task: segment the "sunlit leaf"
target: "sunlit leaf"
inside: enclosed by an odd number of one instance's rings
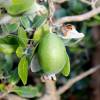
[[[28,62],[26,56],[23,56],[20,61],[18,65],[18,72],[19,76],[21,79],[24,85],[27,83],[28,71]]]
[[[33,39],[34,40],[38,42],[39,42],[44,35],[48,33],[49,33],[49,28],[48,24],[44,24],[44,25],[40,27],[35,31]]]
[[[23,56],[24,52],[23,48],[20,46],[19,46],[16,51],[16,55],[20,58]]]
[[[0,44],[0,52],[2,52],[6,54],[10,54],[14,52],[15,51],[13,47],[10,45],[4,44]]]
[[[11,15],[15,15],[14,16],[22,14],[30,9],[34,3],[34,0],[28,0],[30,1],[26,0],[19,0],[15,1],[17,0],[12,0],[13,2],[11,5],[6,7],[7,12]]]
[[[24,47],[28,46],[27,45],[28,39],[27,34],[24,29],[25,28],[20,27],[18,30],[19,45],[21,46]]]
[[[0,84],[0,92],[3,91],[4,91],[5,85],[1,83]]]

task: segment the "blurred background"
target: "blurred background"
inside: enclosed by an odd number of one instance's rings
[[[71,66],[71,72],[69,76],[67,78],[61,75],[56,76],[58,77],[57,84],[56,82],[57,89],[67,83],[67,81],[74,77],[75,77],[84,72],[98,65],[100,65],[100,14],[98,14],[89,19],[79,22],[71,22],[67,23],[66,21],[66,24],[71,24],[75,25],[77,30],[80,32],[85,34],[85,37],[78,43],[72,47],[66,47],[66,49],[70,58]],[[61,100],[100,100],[100,70],[97,71],[81,80],[76,82],[73,86],[61,95]],[[0,90],[1,92],[3,88],[3,84],[7,84],[13,80],[19,87],[23,85],[21,81],[19,79],[17,73],[17,67],[19,60],[14,54],[12,55],[7,55],[1,52],[0,55]],[[91,2],[91,0],[69,0],[59,4],[60,0],[55,0],[56,3],[55,4],[56,11],[54,17],[57,19],[59,19],[65,16],[69,16],[80,15],[84,13],[88,12],[92,10],[93,5],[92,3],[92,7],[89,3],[83,1],[86,1]],[[40,91],[44,91],[44,85],[40,80],[40,73],[33,73],[29,70],[28,82],[27,85],[31,85],[39,87]],[[95,7],[100,7],[100,0],[97,0],[96,4],[95,2]],[[4,48],[6,53],[7,51],[6,44]],[[13,43],[16,42],[15,38]],[[32,99],[30,100],[36,100],[34,99],[36,98]],[[8,99],[11,100],[15,100],[13,99]],[[94,3],[95,0],[93,0]],[[1,32],[2,34],[2,29]],[[10,79],[9,77],[10,74]],[[11,77],[14,76],[16,77]]]
[[[62,83],[60,82],[62,82],[66,83],[68,78],[69,79],[78,75],[78,74],[83,72],[91,68],[91,67],[95,67],[95,66],[100,64],[100,14],[96,15],[92,18],[89,19],[85,21],[79,22],[78,21],[69,23],[75,25],[78,31],[84,33],[85,35],[85,36],[82,41],[73,47],[67,48],[68,53],[71,59],[71,72],[70,76],[66,79],[67,78],[61,77],[60,76],[60,80],[59,78],[57,85],[61,85]],[[91,75],[77,82],[66,92],[62,95],[62,100],[100,100],[100,70],[97,71]],[[55,5],[57,6],[57,10],[55,14],[56,19],[57,18],[60,18],[64,16],[80,15],[91,10],[91,6],[85,2],[84,4],[84,1],[89,1],[87,0],[70,0],[67,2],[65,2],[60,5]],[[96,2],[96,7],[99,7],[100,5],[100,0],[98,0],[97,4]],[[93,0],[89,0],[91,1]]]

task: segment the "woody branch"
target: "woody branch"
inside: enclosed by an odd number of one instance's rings
[[[79,75],[78,75],[75,77],[71,79],[70,78],[68,82],[67,80],[67,83],[63,86],[59,88],[57,93],[60,95],[64,93],[66,91],[73,85],[77,82],[90,75],[97,71],[99,68],[100,70],[100,65],[96,65],[98,66],[95,66],[87,71],[82,73]]]

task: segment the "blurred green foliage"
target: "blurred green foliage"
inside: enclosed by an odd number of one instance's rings
[[[0,25],[0,91],[2,94],[5,90],[5,84],[12,84],[16,86],[12,92],[14,92],[23,97],[32,98],[36,96],[39,96],[40,91],[39,90],[40,87],[38,85],[36,86],[29,86],[30,84],[33,85],[38,84],[42,85],[39,79],[41,71],[38,75],[37,74],[35,79],[33,75],[29,75],[27,86],[21,86],[22,84],[18,75],[18,69],[19,67],[19,72],[21,76],[20,76],[23,81],[24,84],[26,84],[27,77],[28,72],[27,71],[29,63],[32,58],[32,54],[35,52],[36,48],[34,48],[38,45],[37,41],[39,41],[43,35],[41,32],[45,32],[44,33],[48,32],[48,24],[44,25],[43,24],[47,19],[48,18],[47,14],[42,14],[44,15],[34,15],[20,16],[18,20],[15,20],[12,24],[12,22],[8,24]],[[74,24],[78,30],[79,31],[85,33],[85,38],[73,47],[66,47],[67,52],[70,57],[71,67],[71,73],[70,75],[67,79],[63,76],[59,76],[59,80],[57,81],[57,85],[58,87],[66,83],[68,79],[74,77],[80,73],[85,71],[90,68],[89,67],[87,67],[91,65],[90,60],[91,62],[91,56],[96,45],[95,44],[92,38],[92,36],[91,31],[92,27],[100,25],[100,16],[99,14],[86,21],[80,22],[72,22],[69,24]],[[62,16],[77,15],[82,14],[89,11],[92,8],[88,5],[83,3],[79,0],[70,0],[60,4],[56,4],[56,11],[54,17],[57,19],[64,17]],[[89,100],[89,95],[85,92],[88,91],[90,78],[89,76],[81,81],[77,82],[67,93],[67,95],[63,94],[62,96],[63,100],[67,100],[70,96],[74,96],[78,98],[75,100]],[[28,32],[33,29],[35,30],[37,28],[33,37],[30,34],[35,32],[31,31],[28,37]],[[27,46],[27,43],[30,42],[31,40],[32,44],[33,44],[31,48]],[[18,68],[18,63],[20,59],[20,63]],[[26,74],[26,77],[22,76]],[[21,60],[26,59],[23,61]],[[39,33],[39,35],[36,34]],[[27,38],[30,37],[32,38]],[[83,97],[85,98],[80,98]]]

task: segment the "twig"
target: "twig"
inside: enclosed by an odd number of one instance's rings
[[[79,0],[82,2],[91,6],[93,10],[94,9],[97,8],[95,6],[98,0],[90,0],[92,1],[85,0]]]
[[[14,85],[10,84],[4,87],[6,91],[0,95],[0,100],[6,97],[8,94],[12,92],[13,86]]]
[[[66,91],[73,85],[77,82],[81,80],[91,74],[95,72],[99,69],[100,69],[100,65],[98,65],[94,67],[85,72],[84,72],[81,74],[71,79],[63,86],[58,89],[58,94],[60,95],[64,93]]]
[[[52,19],[54,15],[55,9],[53,2],[53,0],[48,0],[49,8],[49,19],[51,24],[53,24],[53,20]]]
[[[63,3],[67,1],[70,1],[68,0],[52,0],[56,3]]]
[[[6,92],[0,95],[0,100],[7,96],[10,92]]]
[[[14,94],[8,94],[5,98],[4,100],[28,100],[30,99],[23,98]]]
[[[96,4],[98,0],[91,0],[91,5],[92,9],[95,9],[96,8]]]
[[[96,8],[86,13],[80,15],[72,16],[68,16],[61,18],[55,22],[58,24],[61,24],[67,22],[78,22],[90,19],[92,17],[100,13],[100,7],[99,7],[97,8]]]
[[[86,4],[91,5],[91,2],[86,0],[79,0],[82,2]]]
[[[52,0],[48,0],[49,8],[49,16],[52,17],[53,17],[55,10],[55,8]]]

